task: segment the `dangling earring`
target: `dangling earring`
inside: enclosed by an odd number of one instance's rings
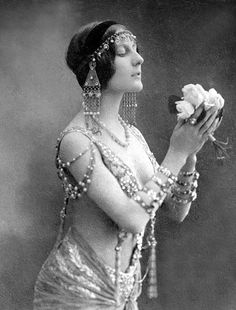
[[[136,100],[136,93],[134,92],[128,92],[123,95],[121,106],[121,116],[124,121],[128,124],[132,125],[136,125],[136,109],[137,105]]]
[[[100,128],[94,120],[94,118],[99,118],[100,110],[101,85],[100,84],[95,68],[96,68],[96,61],[94,57],[91,62],[89,64],[89,70],[83,89],[82,95],[84,99],[83,105],[86,127],[87,129],[92,131],[93,135],[100,131]]]

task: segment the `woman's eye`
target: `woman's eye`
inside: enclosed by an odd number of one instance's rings
[[[117,53],[118,56],[124,56],[126,53],[126,51],[124,50],[118,50]]]
[[[134,48],[126,47],[121,47],[117,49],[117,55],[122,57],[123,56],[124,56],[130,52],[134,51],[138,53],[139,53],[138,48],[139,47],[132,47]]]

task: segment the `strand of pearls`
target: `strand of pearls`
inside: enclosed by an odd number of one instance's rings
[[[128,126],[125,122],[121,117],[122,116],[118,115],[118,119],[120,123],[124,129],[125,135],[125,142],[121,141],[110,129],[108,129],[105,123],[99,120],[99,119],[92,115],[92,117],[97,124],[98,125],[107,132],[107,133],[111,138],[114,141],[118,144],[123,147],[128,147],[130,143],[130,137],[131,139],[129,127]]]

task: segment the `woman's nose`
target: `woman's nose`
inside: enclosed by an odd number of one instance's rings
[[[136,53],[136,54],[134,58],[133,63],[135,65],[139,65],[143,64],[144,60],[142,56],[137,52]]]

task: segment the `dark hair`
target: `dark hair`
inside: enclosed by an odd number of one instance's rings
[[[94,22],[86,25],[81,28],[78,33],[73,36],[69,44],[66,55],[66,62],[68,66],[76,76],[78,82],[81,87],[84,85],[89,69],[89,61],[87,62],[81,67],[82,62],[84,62],[89,55],[85,55],[83,52],[86,39],[91,30],[101,22]],[[115,48],[113,44],[111,44],[108,51],[102,53],[101,57],[96,62],[96,71],[101,85],[101,89],[106,89],[108,82],[111,78],[115,72],[114,62],[115,56]],[[117,29],[126,29],[124,25],[116,24],[108,28],[103,37],[104,41],[109,37],[115,33]]]

